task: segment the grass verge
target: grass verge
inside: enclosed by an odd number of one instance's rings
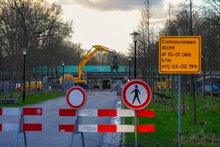
[[[25,103],[22,102],[22,97],[19,96],[18,99],[18,104],[0,104],[0,107],[19,107],[27,105],[35,104],[48,100],[56,98],[60,96],[64,96],[63,92],[49,92],[47,93],[39,94],[35,94],[30,96],[26,96]]]
[[[197,123],[193,125],[192,116],[192,98],[188,96],[185,98],[186,104],[186,109],[185,113],[181,115],[181,130],[182,132],[181,143],[183,147],[218,147],[220,143],[220,110],[219,112],[220,104],[220,98],[218,97],[211,99],[208,97],[204,99],[202,98],[196,98],[196,105]],[[177,97],[175,97],[174,102],[175,102],[174,106],[171,106],[171,100],[166,99],[161,104],[157,97],[154,97],[147,109],[152,109],[156,111],[156,118],[139,118],[139,124],[153,124],[157,127],[155,133],[138,133],[138,144],[142,147],[146,146],[173,147],[177,147],[177,126],[178,126],[177,122],[178,118],[177,109]],[[134,133],[126,133],[126,146],[134,146]],[[132,122],[131,118],[126,118],[126,124],[131,124]]]

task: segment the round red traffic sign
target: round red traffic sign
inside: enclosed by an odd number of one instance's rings
[[[122,91],[121,97],[124,104],[129,108],[135,110],[139,110],[145,108],[150,102],[152,95],[151,89],[150,88],[145,82],[141,80],[135,80],[137,79],[133,80],[132,80],[126,83],[123,88]]]
[[[78,86],[74,86],[68,90],[66,94],[66,98],[68,105],[74,109],[81,109],[85,104],[87,100],[87,96],[85,90],[82,88]]]

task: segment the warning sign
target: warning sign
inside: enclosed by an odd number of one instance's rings
[[[164,74],[199,74],[201,71],[201,36],[162,36],[161,38],[160,36],[159,49],[159,73]]]

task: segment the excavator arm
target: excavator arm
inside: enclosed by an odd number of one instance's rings
[[[87,53],[84,57],[82,61],[80,63],[78,67],[78,77],[73,79],[76,81],[74,82],[79,82],[83,83],[81,82],[85,83],[86,82],[85,77],[85,73],[83,72],[83,68],[86,63],[99,51],[111,53],[114,53],[116,56],[116,51],[108,48],[104,46],[100,45],[94,45]]]

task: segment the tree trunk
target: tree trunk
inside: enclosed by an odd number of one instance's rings
[[[203,91],[203,97],[205,100],[205,87],[206,79],[205,81],[206,75],[206,70],[204,65],[203,79],[203,89],[202,87]]]
[[[209,72],[210,82],[210,89],[211,87],[210,91],[211,89],[210,93],[211,101],[213,100],[213,93],[212,86],[213,88],[212,75],[212,71],[211,68]]]

